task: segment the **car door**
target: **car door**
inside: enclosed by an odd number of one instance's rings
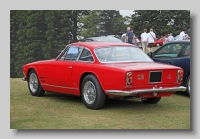
[[[159,49],[153,53],[152,58],[155,62],[159,62],[169,64],[178,66],[183,65],[179,63],[182,63],[184,61],[184,57],[181,57],[182,54],[185,47],[185,44],[181,43],[170,43],[168,44],[167,44],[163,46]]]
[[[55,72],[57,76],[56,78],[60,81],[54,84],[58,85],[56,86],[65,87],[70,87],[71,85],[71,80],[73,69],[74,64],[78,63],[76,62],[79,56],[83,49],[82,47],[74,46],[68,46],[68,50],[61,56],[62,57],[55,62],[57,63],[53,65],[55,66],[54,68],[54,72]]]

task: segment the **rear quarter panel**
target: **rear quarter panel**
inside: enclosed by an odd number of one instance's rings
[[[126,70],[113,68],[110,67],[105,64],[97,64],[89,63],[77,62],[76,66],[73,66],[72,81],[72,87],[77,87],[81,86],[81,82],[80,80],[82,76],[86,73],[94,74],[96,76],[100,83],[103,89],[103,90],[108,89],[124,89],[125,85],[125,76]]]

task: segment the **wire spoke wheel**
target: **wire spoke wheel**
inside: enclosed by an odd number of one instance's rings
[[[29,78],[29,85],[30,89],[34,94],[38,89],[38,79],[35,73],[31,73],[31,74]]]
[[[83,79],[81,87],[81,94],[82,100],[87,108],[95,110],[103,108],[106,98],[106,96],[98,80],[95,75],[90,74],[88,75]]]
[[[31,69],[28,75],[28,87],[31,94],[31,95],[36,96],[43,96],[45,91],[45,89],[44,91],[41,85],[37,74],[35,70],[32,69],[32,71]]]
[[[96,89],[94,85],[91,81],[87,81],[84,86],[83,91],[84,98],[87,103],[90,104],[94,103],[94,102],[96,98]]]

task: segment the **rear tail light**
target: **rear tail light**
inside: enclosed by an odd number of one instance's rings
[[[178,70],[177,73],[177,83],[180,84],[183,82],[183,78],[184,72],[183,70]]]
[[[126,85],[127,87],[131,87],[132,85],[132,72],[127,72],[126,77]]]

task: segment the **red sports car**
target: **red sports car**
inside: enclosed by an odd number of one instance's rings
[[[158,46],[162,46],[164,43],[162,42],[165,42],[161,39],[157,40],[155,40],[153,46],[156,46],[154,47]]]
[[[55,59],[39,61],[27,64],[22,67],[24,76],[22,80],[27,81],[30,93],[34,96],[43,96],[46,91],[56,92],[60,93],[76,95],[81,97],[86,107],[90,109],[99,109],[103,107],[107,97],[119,97],[117,98],[128,97],[141,98],[141,101],[145,103],[155,104],[159,102],[162,97],[171,95],[177,91],[185,91],[187,87],[180,86],[182,82],[184,72],[182,68],[166,64],[157,63],[152,60],[140,49],[132,44],[124,43],[94,42],[78,42],[67,45],[64,49]]]

